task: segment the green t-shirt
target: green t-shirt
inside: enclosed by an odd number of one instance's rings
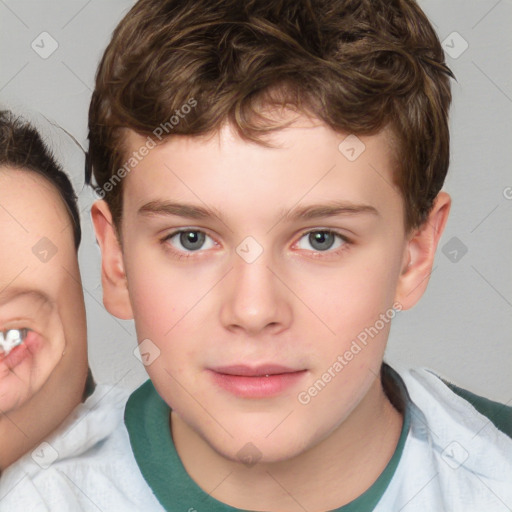
[[[125,422],[134,456],[142,474],[155,496],[166,510],[207,510],[211,512],[233,512],[239,510],[215,499],[201,489],[187,473],[176,451],[172,438],[169,425],[170,409],[157,392],[149,379],[129,397],[125,411]],[[394,454],[377,480],[360,496],[351,502],[334,510],[338,512],[369,512],[373,510],[386,490],[393,477],[402,454],[411,423],[406,387],[400,376],[386,364],[386,372],[391,376],[404,404],[403,413],[404,419],[401,434]],[[504,406],[473,394],[447,383],[452,390],[467,400],[480,412],[488,417],[500,429],[512,436],[512,408]],[[396,408],[401,409],[396,396],[390,400]]]

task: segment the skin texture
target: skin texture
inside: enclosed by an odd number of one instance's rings
[[[134,318],[139,342],[148,338],[161,353],[146,369],[160,395],[172,407],[171,431],[182,462],[193,479],[214,498],[240,508],[255,510],[323,510],[338,507],[356,498],[375,481],[393,454],[400,434],[403,419],[386,398],[378,376],[389,332],[390,322],[305,406],[297,396],[320,378],[350,346],[354,338],[398,302],[400,310],[414,306],[426,287],[437,244],[449,213],[450,197],[441,192],[426,225],[411,234],[404,231],[402,199],[392,183],[392,155],[387,132],[361,138],[367,149],[352,163],[337,148],[345,136],[314,120],[299,116],[293,125],[269,136],[273,149],[241,140],[228,124],[208,137],[174,137],[152,150],[124,180],[121,250],[106,202],[98,201],[91,212],[103,256],[104,304],[118,318]],[[255,399],[236,396],[215,384],[209,369],[222,365],[278,364],[305,371],[294,385],[275,396]],[[367,205],[377,213],[345,211],[339,215],[293,219],[298,209],[316,206],[331,206],[340,201],[346,206]],[[209,236],[202,250],[188,253],[173,233],[180,228],[204,231]],[[169,214],[164,202],[183,203],[216,211],[216,216],[189,218]],[[307,232],[329,229],[342,235],[327,252],[311,245]],[[247,263],[235,250],[250,235],[264,251],[253,263]],[[130,131],[126,141],[129,155],[146,140]],[[246,466],[239,459],[249,451],[259,462]]]
[[[21,455],[35,447],[63,421],[81,400],[88,368],[87,361],[85,309],[81,283],[69,214],[56,189],[45,179],[32,171],[2,167],[0,171],[0,230],[4,248],[0,254],[0,326],[2,330],[28,328],[38,347],[29,349],[29,356],[13,368],[0,358],[0,469],[4,469]],[[40,242],[44,237],[52,242]],[[45,260],[45,254],[39,251],[49,250]]]

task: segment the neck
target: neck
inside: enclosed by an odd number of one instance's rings
[[[357,498],[373,484],[382,472],[394,453],[400,436],[403,420],[402,416],[391,404],[383,390],[380,378],[376,379],[366,396],[346,420],[325,439],[309,450],[291,459],[277,463],[261,464],[248,468],[241,464],[226,459],[217,453],[195,432],[190,429],[173,412],[171,417],[174,442],[183,464],[194,481],[216,499],[235,507],[244,509],[289,512],[303,510],[328,510],[342,506]],[[228,475],[219,486],[220,475]]]

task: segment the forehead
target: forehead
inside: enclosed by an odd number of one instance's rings
[[[233,127],[226,123],[217,132],[199,136],[173,136],[147,151],[141,151],[148,139],[130,131],[126,132],[125,145],[129,154],[146,153],[126,175],[124,206],[139,208],[145,201],[163,199],[171,194],[175,199],[198,203],[205,202],[216,209],[229,210],[232,206],[234,215],[244,210],[260,213],[271,209],[291,207],[293,203],[310,201],[319,202],[340,199],[361,203],[369,203],[376,208],[402,209],[402,200],[393,179],[395,157],[392,138],[386,129],[375,135],[360,137],[336,132],[318,120],[299,115],[289,127],[272,132],[264,137],[270,148],[241,138]]]
[[[65,205],[57,189],[45,178],[30,170],[0,167],[0,234],[2,242],[2,251],[0,251],[0,291],[14,279],[18,283],[28,276],[32,279],[44,280],[46,272],[54,274],[57,265],[63,264],[74,256],[73,232],[70,218]]]
[[[8,207],[16,212],[19,221],[24,220],[32,226],[42,226],[49,221],[56,221],[60,224],[66,223],[67,210],[63,200],[56,187],[48,180],[39,174],[29,169],[16,169],[8,167],[0,167],[0,204],[4,206],[3,213],[7,213]]]

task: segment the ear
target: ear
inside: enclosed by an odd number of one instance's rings
[[[92,205],[91,214],[97,240],[100,247],[102,258],[102,274],[103,302],[106,309],[113,315],[121,319],[132,319],[133,315],[130,301],[128,291],[122,251],[118,236],[117,231],[112,221],[112,216],[109,208],[106,202],[102,200],[98,200]]]
[[[403,260],[402,272],[399,278],[395,298],[402,306],[404,310],[413,307],[425,292],[431,274],[437,246],[446,224],[451,204],[451,197],[446,192],[439,192],[432,209],[426,221],[416,230],[412,232],[406,245]]]

